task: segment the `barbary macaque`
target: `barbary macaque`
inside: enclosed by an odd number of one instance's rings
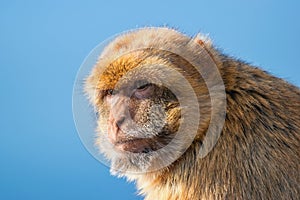
[[[98,115],[96,144],[99,149],[111,163],[111,172],[119,176],[126,176],[128,180],[136,181],[139,192],[148,200],[249,199],[299,199],[300,195],[300,145],[300,92],[299,88],[258,68],[223,54],[215,48],[207,37],[201,35],[191,38],[169,28],[149,28],[135,30],[118,36],[106,46],[85,82],[85,92]]]

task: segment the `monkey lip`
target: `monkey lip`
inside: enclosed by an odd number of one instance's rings
[[[173,137],[166,137],[162,132],[158,137],[158,135],[147,138],[134,137],[130,136],[130,138],[127,134],[120,130],[117,134],[113,135],[114,134],[109,134],[108,138],[110,142],[114,147],[117,151],[124,153],[148,153],[159,150],[169,144],[169,143]]]
[[[135,138],[137,139],[120,140],[114,143],[115,148],[119,150],[120,151],[124,152],[139,153],[147,153],[151,151],[156,150],[150,145],[152,141],[151,139],[145,138]]]

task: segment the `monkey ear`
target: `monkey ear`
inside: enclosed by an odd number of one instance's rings
[[[208,35],[204,35],[199,33],[200,34],[198,34],[194,37],[194,41],[198,43],[200,45],[205,48],[211,48],[212,46],[212,42],[210,38],[209,39]]]

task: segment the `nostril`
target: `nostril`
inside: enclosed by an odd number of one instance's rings
[[[116,123],[119,127],[123,124],[125,120],[125,116],[120,116],[118,120],[117,119]]]

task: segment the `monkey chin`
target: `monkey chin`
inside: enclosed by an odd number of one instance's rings
[[[126,151],[115,150],[115,154],[111,159],[111,163],[110,170],[113,175],[130,177],[130,175],[135,174],[143,174],[147,172],[151,167],[155,166],[154,160],[157,155],[156,155],[155,151],[151,151],[147,153],[140,152],[138,153],[133,153]]]

